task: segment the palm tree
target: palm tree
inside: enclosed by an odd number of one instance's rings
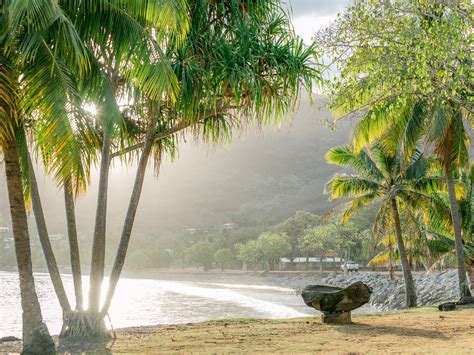
[[[196,135],[208,141],[217,142],[230,139],[233,131],[246,123],[264,124],[279,120],[283,114],[293,108],[298,98],[301,86],[311,91],[312,80],[319,79],[319,73],[313,63],[314,47],[305,48],[300,38],[294,35],[279,1],[268,1],[251,4],[242,0],[207,2],[197,0],[189,2],[190,31],[185,41],[175,48],[171,48],[168,54],[181,88],[176,102],[171,105],[169,100],[156,103],[145,100],[148,126],[142,142],[123,148],[122,154],[141,149],[136,178],[112,272],[105,302],[101,311],[103,315],[107,313],[124,264],[147,164],[155,141],[159,144],[154,158],[160,162],[164,146],[173,148],[173,142],[163,143],[163,139],[187,128]],[[225,29],[225,36],[209,27],[210,22],[214,28]],[[120,155],[120,151],[111,156]]]
[[[430,210],[426,215],[427,225],[425,231],[426,239],[429,249],[436,261],[434,265],[441,263],[448,257],[456,253],[456,249],[455,242],[452,237],[453,233],[453,225],[450,213],[450,202],[448,197],[444,194],[437,194],[438,204],[439,208]],[[459,179],[466,188],[466,194],[460,200],[460,213],[462,220],[461,230],[463,241],[463,246],[464,262],[468,277],[470,281],[471,295],[474,289],[474,164],[471,164],[470,168],[462,172]]]
[[[438,160],[445,176],[449,200],[450,212],[453,227],[452,232],[454,237],[457,260],[458,275],[461,303],[472,301],[471,293],[469,289],[464,261],[462,228],[463,224],[458,197],[455,190],[455,176],[460,176],[460,171],[467,169],[469,161],[469,153],[468,148],[470,140],[466,125],[473,121],[471,113],[452,102],[446,102],[439,99],[431,103],[423,102],[417,102],[405,103],[402,108],[395,102],[390,102],[386,105],[366,114],[357,125],[354,131],[354,145],[358,148],[369,144],[375,140],[382,140],[384,145],[391,147],[395,145],[401,146],[405,154],[411,150],[421,137],[424,137],[426,149],[431,150]]]
[[[58,118],[67,116],[66,97],[75,97],[75,90],[70,80],[72,76],[66,63],[84,71],[88,64],[86,52],[80,42],[72,25],[64,16],[56,2],[48,1],[37,3],[8,0],[0,4],[0,32],[5,35],[0,36],[0,141],[0,147],[5,158],[6,176],[14,236],[16,256],[20,278],[20,292],[23,311],[23,353],[49,353],[54,351],[54,344],[43,321],[33,279],[29,237],[23,188],[23,179],[27,174],[28,159],[25,154],[26,148],[25,136],[23,128],[29,117],[35,117],[40,121],[44,129],[54,133],[56,129],[55,122]]]
[[[28,149],[23,129],[34,124],[33,135],[34,143],[40,145],[43,160],[60,183],[72,185],[71,190],[83,187],[86,180],[73,173],[73,163],[80,155],[80,147],[72,137],[70,118],[81,116],[82,99],[77,88],[81,87],[81,94],[90,100],[104,103],[101,108],[116,108],[115,97],[111,99],[110,81],[127,79],[150,95],[158,97],[166,90],[171,97],[177,90],[173,72],[167,63],[160,59],[162,52],[156,44],[156,39],[165,40],[165,33],[169,31],[174,34],[166,40],[168,44],[179,40],[186,31],[188,22],[181,16],[186,8],[185,0],[173,0],[160,2],[140,1],[119,4],[106,0],[86,3],[82,1],[48,1],[37,3],[9,0],[1,5],[0,20],[1,32],[8,35],[1,37],[2,47],[0,54],[1,72],[1,102],[0,145],[6,160],[7,184],[9,188],[21,286],[24,323],[24,351],[49,352],[53,344],[42,323],[40,310],[34,289],[23,192],[21,176],[28,187]],[[56,263],[50,247],[37,189],[34,185],[32,191],[33,206],[41,227],[40,236],[55,288],[64,310],[68,311],[70,307],[64,294]],[[99,63],[103,59],[110,70],[112,62],[125,67],[120,77],[104,76],[112,70],[102,72]],[[102,125],[106,143],[111,125],[108,121]],[[33,171],[30,178],[35,183]],[[74,130],[80,130],[81,126],[75,126]],[[39,340],[43,340],[44,346],[40,346]]]
[[[395,232],[398,252],[402,267],[404,276],[406,296],[406,307],[413,307],[417,306],[415,288],[407,255],[400,218],[400,214],[415,206],[420,207],[424,204],[431,203],[431,197],[425,193],[438,189],[440,184],[440,176],[427,176],[428,163],[423,154],[416,150],[410,157],[406,158],[398,151],[391,153],[382,147],[380,143],[376,141],[369,149],[358,152],[351,146],[340,146],[332,149],[326,154],[327,162],[356,171],[356,175],[337,174],[327,185],[326,191],[331,194],[331,198],[352,198],[343,216],[343,223],[347,220],[353,212],[376,201],[382,202],[374,220],[373,233],[375,237],[386,236]]]
[[[172,151],[175,141],[174,134],[187,128],[207,140],[220,141],[230,138],[233,129],[246,122],[261,124],[276,121],[296,104],[301,86],[311,90],[312,81],[320,75],[313,63],[314,47],[306,48],[294,34],[279,1],[267,1],[250,4],[244,0],[210,3],[195,0],[188,9],[192,16],[192,31],[185,42],[180,35],[186,32],[186,19],[170,13],[163,17],[163,4],[135,7],[135,3],[120,3],[120,8],[105,1],[98,5],[72,1],[61,1],[60,5],[75,25],[81,40],[90,51],[91,75],[80,79],[84,100],[96,104],[98,111],[96,122],[99,134],[101,160],[99,190],[93,245],[89,307],[85,313],[80,310],[79,287],[75,282],[77,311],[67,314],[62,335],[82,337],[107,336],[103,320],[107,312],[124,263],[146,168],[152,149],[158,166],[164,149],[168,146]],[[105,236],[108,176],[111,158],[142,150],[135,182],[112,274],[105,304],[99,313],[100,293],[104,272]],[[65,188],[67,194],[85,180],[74,175],[76,159],[56,155],[61,137],[39,140],[49,170]],[[68,214],[71,245],[71,254],[76,256],[72,215]],[[160,27],[159,21],[170,21],[179,18],[180,31],[170,29],[173,23]],[[208,22],[226,30],[226,37],[208,27]],[[122,108],[118,103],[118,97],[127,96],[131,104]],[[129,124],[140,127],[137,134],[143,140],[137,143]],[[166,42],[166,59],[161,51],[162,39]],[[173,10],[180,9],[179,0]],[[95,27],[107,33],[93,31]],[[105,18],[111,23],[103,24]],[[73,210],[69,200],[68,209]],[[87,171],[87,167],[76,171]],[[168,35],[162,34],[166,28]]]

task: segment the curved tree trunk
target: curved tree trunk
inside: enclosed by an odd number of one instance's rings
[[[417,302],[415,288],[413,279],[406,252],[402,234],[400,221],[396,199],[392,198],[391,202],[392,206],[393,214],[395,225],[397,240],[397,244],[401,262],[404,276],[405,289],[406,293],[406,306],[410,308],[411,307],[417,307]]]
[[[83,310],[83,298],[82,277],[80,259],[80,255],[77,236],[77,232],[75,214],[75,208],[72,187],[70,181],[66,181],[64,187],[64,191],[66,215],[68,234],[70,253],[70,257],[72,274],[76,301],[76,308],[79,312]]]
[[[36,177],[30,155],[28,154],[28,161],[30,185],[30,193],[33,211],[35,219],[39,238],[53,286],[63,312],[63,314],[71,311],[71,309],[67,295],[65,291],[51,244],[47,228],[37,182]]]
[[[455,247],[456,251],[458,274],[458,278],[460,294],[460,302],[463,303],[472,301],[471,293],[469,287],[466,275],[462,235],[461,228],[461,218],[459,210],[459,204],[456,197],[452,173],[450,166],[446,166],[446,171],[445,171],[451,210],[451,214],[454,231]]]
[[[136,176],[123,228],[119,245],[114,263],[109,282],[109,285],[104,305],[101,312],[104,316],[108,311],[122,270],[124,265],[135,217],[139,202],[145,176],[146,168],[154,141],[154,135],[156,128],[157,118],[156,114],[151,113],[151,117],[146,135],[145,144],[138,164]],[[160,153],[160,161],[161,159],[161,151]]]
[[[29,235],[26,211],[24,201],[21,173],[18,151],[16,142],[9,142],[7,146],[3,147],[6,177],[14,238],[14,242],[20,282],[20,289],[21,303],[23,311],[22,315],[23,329],[23,353],[37,353],[47,354],[55,352],[55,346],[46,326],[43,322],[41,311],[34,283]]]
[[[108,189],[108,183],[110,160],[110,129],[106,123],[104,123],[103,143],[101,157],[98,192],[96,215],[93,242],[91,267],[90,274],[89,305],[89,310],[93,312],[98,312],[100,305],[101,289],[104,276],[106,237],[105,239],[106,231],[107,197]]]

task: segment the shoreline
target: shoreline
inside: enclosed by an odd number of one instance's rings
[[[106,353],[164,353],[173,353],[185,351],[189,353],[269,352],[354,353],[385,353],[389,352],[402,353],[474,353],[474,305],[467,305],[450,312],[440,312],[434,307],[423,307],[399,311],[370,314],[354,314],[352,325],[334,325],[322,324],[319,317],[284,319],[233,319],[174,325],[164,325],[120,328],[116,330],[117,339],[105,342],[71,342],[59,344],[58,337],[54,336],[59,352],[82,352],[86,351]],[[14,353],[21,351],[21,341],[0,343],[0,353]]]

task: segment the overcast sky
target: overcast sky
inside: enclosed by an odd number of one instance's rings
[[[350,0],[281,0],[285,3],[291,6],[293,18],[292,21],[296,32],[303,38],[306,43],[309,43],[315,32],[328,24],[335,19],[337,13],[344,11],[345,7],[349,4]]]

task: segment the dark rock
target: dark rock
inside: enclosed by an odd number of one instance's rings
[[[369,302],[372,291],[367,285],[359,281],[345,288],[321,285],[310,285],[305,287],[302,292],[302,296],[304,301],[307,306],[314,308],[324,313],[335,313],[351,311]]]
[[[441,311],[451,311],[456,309],[456,304],[454,303],[446,303],[439,305],[438,308]]]

